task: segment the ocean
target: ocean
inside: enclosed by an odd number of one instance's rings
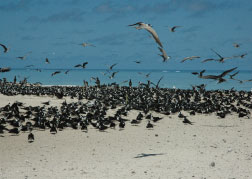
[[[164,88],[173,88],[188,89],[192,89],[191,85],[195,85],[206,84],[206,89],[210,90],[221,89],[229,89],[233,88],[237,90],[241,90],[250,91],[252,88],[252,82],[248,82],[240,83],[237,81],[228,79],[229,75],[225,75],[226,82],[218,84],[216,81],[209,79],[201,79],[197,77],[197,75],[190,74],[195,71],[199,72],[201,70],[138,70],[116,69],[112,70],[109,74],[105,69],[41,69],[41,71],[34,69],[22,68],[24,69],[13,69],[9,72],[0,74],[0,78],[6,78],[8,82],[13,80],[16,75],[17,81],[23,80],[25,77],[29,83],[34,83],[39,82],[43,85],[83,85],[83,80],[88,81],[90,85],[94,85],[95,81],[91,79],[92,77],[96,78],[97,76],[100,80],[101,84],[107,84],[116,82],[117,84],[122,85],[128,86],[129,79],[131,79],[134,86],[138,86],[139,82],[146,83],[148,79],[155,84],[157,83],[159,79],[163,76],[163,78],[160,82],[159,87]],[[245,80],[252,79],[252,71],[240,71],[234,78]],[[211,70],[207,70],[204,75],[218,75],[223,71]],[[117,72],[112,80],[108,77],[111,76],[112,72]],[[51,77],[51,74],[56,71],[60,71],[62,72]],[[68,70],[70,71],[66,74],[64,72]],[[150,77],[145,77],[148,73]]]

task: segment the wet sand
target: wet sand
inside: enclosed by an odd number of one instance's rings
[[[153,129],[146,129],[147,119],[137,126],[133,126],[128,122],[122,131],[118,127],[101,132],[94,128],[90,127],[87,133],[68,128],[60,131],[55,135],[50,134],[49,130],[44,131],[32,130],[36,140],[32,143],[28,143],[27,138],[29,132],[22,132],[17,136],[11,136],[8,132],[0,136],[0,144],[1,148],[0,153],[0,178],[6,179],[23,178],[117,178],[197,178],[201,179],[206,178],[251,178],[252,174],[252,129],[252,120],[246,117],[240,118],[235,114],[226,116],[226,118],[222,119],[213,114],[209,115],[199,114],[192,116],[184,112],[195,125],[184,125],[177,114],[167,116],[151,112],[156,116],[160,116],[164,118],[156,123]],[[24,102],[25,105],[41,105],[41,102],[51,101],[51,106],[56,106],[62,103],[65,99],[69,102],[75,102],[79,100],[67,98],[59,99],[48,96],[41,97],[24,95],[8,96],[0,94],[0,107],[16,101]],[[132,109],[126,118],[131,120],[136,118],[138,111]],[[113,113],[115,110],[109,110],[108,115]]]

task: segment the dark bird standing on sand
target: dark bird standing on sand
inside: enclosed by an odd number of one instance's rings
[[[2,46],[4,50],[4,53],[7,53],[9,49],[9,47],[8,49],[5,45],[1,44],[0,45],[1,46]]]
[[[136,29],[141,30],[139,29],[144,29],[148,31],[153,37],[158,45],[161,47],[163,47],[163,46],[156,32],[152,27],[150,24],[146,24],[142,22],[137,22],[137,23],[129,25],[127,26],[135,26]]]
[[[185,115],[184,118],[183,122],[184,124],[188,124],[193,125],[191,121],[190,120],[189,121]]]
[[[149,120],[146,126],[146,128],[153,128],[153,124],[150,123],[150,120]]]
[[[28,142],[31,143],[34,141],[34,137],[33,133],[30,132],[28,136]]]

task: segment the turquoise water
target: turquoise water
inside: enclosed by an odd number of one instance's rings
[[[29,79],[27,81],[31,83],[40,82],[44,85],[83,85],[83,80],[88,81],[90,85],[94,84],[94,80],[91,80],[91,77],[99,77],[101,84],[106,84],[115,82],[121,85],[128,85],[128,82],[122,83],[125,81],[131,79],[134,86],[138,86],[139,82],[147,83],[147,79],[154,83],[156,83],[163,76],[159,86],[165,88],[172,88],[174,87],[184,89],[191,89],[191,85],[207,84],[207,90],[216,89],[230,89],[233,87],[237,90],[244,90],[249,91],[252,87],[252,82],[245,82],[241,84],[237,81],[232,80],[219,84],[215,81],[210,79],[201,79],[196,76],[191,74],[191,72],[201,70],[183,70],[179,71],[173,70],[124,70],[117,69],[109,73],[105,69],[71,69],[67,74],[63,73],[68,69],[41,69],[41,72],[39,72],[34,69],[13,69],[7,73],[1,73],[0,78],[7,78],[8,81],[13,81],[15,75],[18,81],[23,80],[25,76]],[[243,80],[252,79],[252,71],[240,71],[236,78]],[[204,73],[206,75],[217,75],[221,73],[221,71],[213,71],[209,70]],[[114,71],[118,71],[118,72],[113,79],[108,78]],[[50,76],[55,71],[61,71],[61,73],[54,76]],[[150,73],[148,78],[144,75]],[[102,73],[108,73],[104,76]],[[229,78],[228,74],[225,78]]]

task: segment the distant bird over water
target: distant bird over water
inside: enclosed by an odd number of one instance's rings
[[[156,32],[152,27],[150,24],[146,24],[142,22],[137,22],[137,23],[129,25],[127,26],[136,26],[135,28],[139,30],[141,29],[145,29],[146,30],[152,35],[156,42],[160,47],[164,47],[163,46]]]
[[[25,55],[23,56],[15,57],[21,60],[25,60],[30,53],[31,53],[33,52],[29,52]]]
[[[78,64],[73,67],[82,67],[84,69],[88,63],[89,62],[85,62],[82,64]]]
[[[1,44],[0,45],[1,46],[4,48],[4,53],[7,53],[9,49],[9,47],[8,49],[5,45]]]
[[[57,74],[61,73],[61,71],[56,71],[52,73],[51,76],[53,76]]]
[[[5,68],[0,68],[0,71],[1,73],[8,72],[12,69],[9,67],[3,67]]]
[[[46,58],[45,61],[45,63],[50,64],[50,62],[48,58]]]
[[[175,32],[175,29],[183,26],[174,26],[171,28],[170,29],[171,32]]]
[[[235,48],[239,48],[240,46],[241,45],[237,43],[233,43],[233,45]]]
[[[192,60],[197,58],[201,58],[198,56],[193,56],[189,57],[185,57],[181,62],[182,63],[186,61],[187,60]]]
[[[97,47],[92,44],[88,43],[83,42],[85,43],[78,44],[81,45],[84,47],[90,46],[95,47]]]

